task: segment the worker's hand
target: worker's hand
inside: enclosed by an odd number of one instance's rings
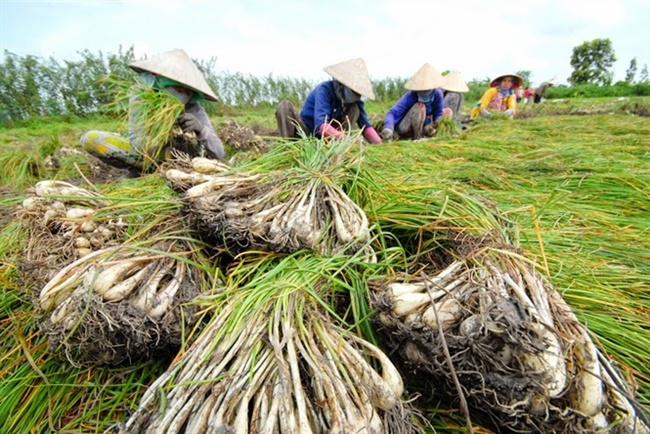
[[[491,113],[487,110],[485,109],[481,109],[480,111],[480,115],[483,117],[487,118],[491,118],[492,117]]]
[[[183,129],[190,131],[194,131],[197,135],[200,134],[203,128],[203,124],[193,115],[189,113],[182,113],[178,118],[178,122]]]
[[[393,130],[392,130],[388,128],[384,128],[381,133],[381,135],[382,139],[387,141],[392,139],[393,135]]]
[[[503,114],[507,116],[512,117],[514,114],[514,110],[512,109],[508,109],[504,111]]]

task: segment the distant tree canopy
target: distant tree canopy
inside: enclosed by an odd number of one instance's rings
[[[595,39],[591,41],[587,41],[580,45],[573,48],[570,63],[574,70],[568,80],[572,85],[588,84],[611,85],[613,78],[612,66],[616,59],[611,40],[608,38],[603,39]]]
[[[625,81],[631,84],[632,82],[633,84],[634,80],[637,70],[637,61],[636,57],[631,60],[630,65],[627,71],[626,72],[626,76]]]
[[[120,45],[118,53],[91,53],[88,49],[78,53],[80,60],[59,60],[28,55],[22,56],[4,50],[0,66],[0,127],[10,126],[20,121],[55,116],[70,116],[81,117],[98,114],[114,117],[126,116],[128,107],[116,103],[116,95],[119,89],[133,81],[136,73],[127,65],[136,60],[133,47],[123,49]],[[231,73],[216,70],[216,57],[205,60],[193,60],[219,98],[219,104],[206,104],[206,110],[210,116],[220,113],[222,106],[248,107],[274,105],[286,98],[299,106],[315,84],[307,79],[274,76],[258,77],[237,72]],[[611,83],[612,75],[608,70],[615,59],[609,39],[587,42],[575,48],[571,65],[577,65],[569,89],[554,85],[549,92],[549,98],[617,96],[650,96],[650,83],[647,64],[642,66],[635,81],[637,63],[634,57],[627,72],[626,81],[620,86],[598,86]],[[400,77],[372,81],[378,102],[392,104],[403,95],[406,78]],[[479,100],[494,78],[489,76],[482,79],[472,79],[466,82],[470,90],[465,94],[465,101],[471,103]],[[525,87],[531,85],[532,71],[522,70],[516,73],[523,78]]]
[[[647,64],[644,64],[643,68],[641,70],[639,79],[639,83],[647,83],[649,80],[649,76]]]

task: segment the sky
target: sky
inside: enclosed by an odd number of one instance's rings
[[[426,62],[441,71],[459,71],[467,82],[519,71],[530,71],[533,86],[550,79],[566,84],[572,70],[570,60],[573,48],[587,41],[600,38],[610,38],[617,59],[613,67],[615,81],[623,80],[633,58],[637,58],[638,72],[650,62],[650,0],[528,0],[505,2],[485,0],[335,0],[316,2],[305,0],[0,0],[0,60],[4,60],[5,51],[22,56],[30,55],[72,61],[80,59],[79,52],[87,50],[94,54],[118,53],[120,49],[133,48],[138,59],[182,47],[192,59],[215,59],[214,72],[241,73],[261,77],[269,75],[318,81],[330,78],[322,70],[326,66],[359,57],[364,58],[371,79],[409,78]]]

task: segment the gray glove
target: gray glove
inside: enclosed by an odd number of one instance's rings
[[[487,118],[491,118],[492,117],[491,113],[487,110],[485,109],[481,109],[480,111],[480,115],[483,117]]]
[[[508,109],[504,111],[503,114],[509,116],[513,116],[514,114],[514,110],[512,109]]]
[[[381,133],[381,135],[382,139],[387,141],[391,139],[392,139],[393,135],[393,130],[392,130],[388,128],[384,128]]]
[[[193,115],[189,113],[182,113],[178,118],[178,122],[181,127],[185,130],[190,131],[194,131],[197,135],[201,134],[203,128],[203,124]]]

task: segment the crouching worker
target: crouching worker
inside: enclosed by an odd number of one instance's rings
[[[459,72],[451,72],[444,76],[443,84],[441,86],[444,96],[443,103],[444,107],[443,112],[443,116],[450,116],[456,123],[461,124],[462,107],[464,102],[464,94],[470,90]]]
[[[173,50],[146,60],[135,62],[128,65],[138,74],[129,99],[129,113],[128,138],[117,133],[98,131],[87,131],[81,139],[81,144],[86,151],[108,164],[120,168],[130,169],[132,173],[149,171],[169,156],[172,148],[179,149],[192,157],[197,156],[219,159],[224,157],[223,144],[217,135],[201,102],[218,100],[199,69],[183,50]]]
[[[289,100],[283,100],[277,107],[275,113],[279,131],[281,136],[287,138],[299,138],[303,135],[339,139],[343,137],[356,126],[362,129],[362,135],[371,144],[381,143],[381,139],[369,120],[362,97],[371,99],[375,98],[374,90],[363,59],[358,58],[325,67],[324,71],[333,79],[318,84],[308,95],[299,114]]]
[[[384,140],[392,140],[395,131],[402,138],[420,139],[423,135],[434,136],[433,125],[444,116],[451,117],[453,112],[449,109],[444,113],[443,91],[439,88],[445,83],[443,77],[431,64],[425,63],[403,86],[408,90],[387,113],[384,120],[384,126],[381,135]]]
[[[479,116],[486,118],[491,118],[493,114],[498,113],[513,118],[516,111],[516,97],[515,90],[521,86],[523,82],[522,78],[515,74],[503,74],[493,79],[488,90],[484,94],[480,100],[472,110],[471,117],[473,119]]]

